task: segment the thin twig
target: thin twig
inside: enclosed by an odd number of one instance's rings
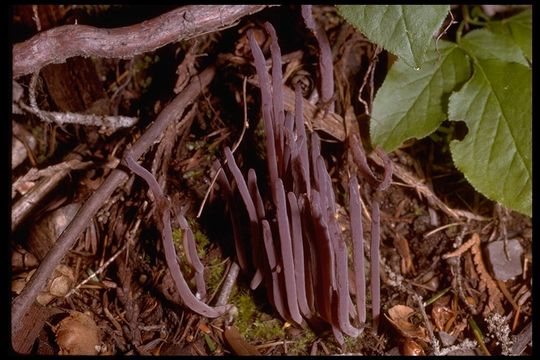
[[[424,240],[425,239],[428,237],[433,235],[438,232],[451,227],[459,225],[463,225],[462,224],[461,222],[455,222],[453,223],[447,224],[439,227],[428,232],[423,235]]]
[[[449,216],[457,220],[464,218],[470,220],[485,221],[489,221],[490,219],[471,212],[459,209],[452,209],[436,196],[431,189],[415,176],[412,174],[401,165],[393,161],[392,167],[393,165],[394,175],[416,190],[418,194],[423,195],[433,207],[435,207],[439,209]],[[373,151],[368,157],[378,165],[383,166],[383,161],[379,156],[375,156]]]
[[[39,77],[39,70],[32,75],[29,85],[29,99],[30,107],[21,101],[18,104],[20,107],[28,112],[33,114],[45,122],[53,122],[59,124],[72,123],[74,124],[99,126],[104,128],[115,129],[123,127],[132,127],[139,119],[135,117],[119,116],[104,116],[92,114],[83,114],[68,112],[53,112],[41,110],[37,104],[36,95],[36,89]]]
[[[244,136],[246,129],[249,128],[249,124],[248,119],[247,112],[246,89],[247,77],[244,77],[243,86],[243,91],[244,113],[244,119],[242,131],[238,139],[230,151],[234,154],[234,153],[240,144]],[[221,171],[223,171],[223,167],[220,167],[216,172],[208,188],[198,211],[196,218],[200,218],[206,202],[214,185]],[[227,164],[227,160],[225,158],[223,166]]]
[[[52,112],[35,109],[31,106],[28,106],[20,101],[19,106],[23,109],[39,117],[42,121],[50,123],[52,122],[60,125],[65,124],[76,124],[88,126],[97,126],[108,129],[115,129],[132,126],[138,122],[138,118],[134,117],[120,116],[106,116],[91,114],[83,114],[68,112]]]
[[[438,61],[439,61],[441,56],[438,45],[439,41],[443,35],[445,35],[452,25],[457,23],[457,21],[455,21],[455,19],[451,10],[450,9],[449,13],[451,20],[449,23],[441,33],[437,36],[435,44],[436,51],[438,55]]]
[[[358,92],[358,100],[363,104],[365,113],[369,116],[371,116],[371,111],[370,111],[373,100],[373,91],[374,91],[372,83],[373,77],[375,70],[377,62],[378,54],[383,50],[378,45],[375,49],[373,56],[370,60],[370,63],[366,72],[364,76],[362,84]],[[363,91],[365,86],[368,82],[368,75],[370,78],[370,84],[371,82],[370,91],[370,96],[369,103],[364,100],[362,96]]]
[[[432,344],[434,351],[435,355],[436,354],[440,351],[440,345],[438,341],[435,337],[433,331],[433,329],[425,310],[422,297],[416,294],[412,296],[417,302],[421,313],[427,328]]]
[[[123,251],[127,248],[128,242],[125,242],[125,243],[117,253],[115,254],[102,265],[98,270],[94,272],[67,293],[64,297],[66,298],[70,296],[89,281],[93,279],[107,268]]]
[[[80,156],[75,152],[67,155],[64,162],[45,169],[43,176],[39,183],[35,185],[21,198],[12,206],[11,215],[12,220],[11,229],[13,230],[19,226],[22,222],[30,213],[32,209],[39,205],[40,201],[58,185],[63,178],[64,178],[73,170],[79,169],[87,166],[89,163],[80,163]],[[49,173],[48,172],[51,168],[55,169]],[[81,149],[85,145],[80,145]]]

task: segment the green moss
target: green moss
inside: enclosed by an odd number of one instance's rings
[[[415,207],[413,213],[417,216],[421,216],[426,214],[426,213],[422,207]]]
[[[231,298],[230,303],[234,304],[238,309],[238,313],[237,317],[235,321],[235,325],[243,336],[246,336],[248,329],[252,326],[255,315],[257,308],[253,299],[251,295],[245,290],[240,290],[238,291],[234,291]]]
[[[189,225],[192,232],[193,233],[198,255],[200,258],[204,257],[207,252],[207,249],[210,244],[210,241],[204,232],[202,231],[200,226],[196,220],[192,219],[187,219]],[[183,244],[183,232],[181,228],[176,228],[178,229],[173,229],[173,241],[177,251],[182,258],[184,253]]]
[[[285,338],[285,333],[283,327],[283,321],[276,319],[272,319],[264,320],[258,319],[253,323],[252,330],[246,338],[252,338],[253,340],[264,341],[268,341]]]
[[[235,320],[235,325],[247,342],[254,343],[262,343],[279,340],[285,338],[285,333],[283,327],[284,324],[282,320],[272,317],[263,311],[261,305],[257,304],[252,294],[249,290],[242,289],[238,291],[234,290],[229,302],[235,305],[238,310],[238,314]]]
[[[348,336],[344,336],[344,342],[343,351],[346,353],[355,353],[357,352],[358,344],[360,338],[356,338]]]
[[[294,342],[288,345],[288,354],[293,355],[309,355],[309,349],[313,343],[317,339],[317,335],[311,331],[308,327],[302,330],[302,335],[294,338]]]
[[[176,228],[178,229],[173,229],[173,242],[177,251],[179,251],[182,247],[182,242],[183,232],[181,228]]]
[[[187,219],[188,223],[194,235],[198,255],[205,265],[205,279],[208,292],[213,292],[219,285],[225,273],[225,265],[222,258],[214,256],[215,257],[205,258],[209,251],[208,250],[211,244],[210,240],[202,230],[198,222],[194,219]],[[181,260],[180,264],[182,272],[188,280],[194,270],[188,265],[185,251],[183,245],[183,231],[180,227],[176,229],[173,229],[173,241],[177,254]],[[187,280],[192,286],[193,281]]]
[[[212,257],[209,261],[207,268],[206,277],[207,288],[212,290],[217,288],[221,281],[224,275],[225,269],[225,265],[221,258],[217,257]]]
[[[208,246],[210,245],[210,241],[206,235],[202,230],[200,224],[194,219],[188,219],[188,223],[194,235],[198,255],[202,258],[206,255]]]

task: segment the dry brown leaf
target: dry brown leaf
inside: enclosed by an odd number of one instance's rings
[[[416,270],[415,270],[410,251],[409,244],[406,238],[400,234],[396,232],[393,243],[399,254],[401,258],[401,273],[404,275],[410,274],[416,275]]]
[[[428,336],[425,328],[419,325],[416,325],[410,322],[409,319],[414,313],[414,309],[404,305],[396,305],[388,310],[388,315],[384,314],[390,322],[404,337],[409,338],[418,339],[422,340],[426,342],[431,342]]]
[[[474,239],[474,243],[471,248],[471,252],[473,256],[473,260],[477,272],[480,278],[479,291],[482,292],[487,288],[488,292],[488,302],[484,310],[484,314],[496,311],[501,314],[504,312],[502,302],[503,295],[499,289],[496,283],[490,275],[487,270],[484,263],[480,247],[480,236],[475,232],[472,236],[471,240]]]
[[[30,269],[38,266],[39,262],[34,255],[27,251],[23,248],[17,245],[13,250],[11,254],[11,264],[13,272],[18,272]]]
[[[97,355],[100,343],[100,334],[99,329],[93,319],[89,316],[83,313],[72,311],[69,316],[62,320],[54,329],[57,343],[60,348],[59,355]]]
[[[199,328],[200,331],[206,334],[210,334],[211,332],[211,330],[206,323],[201,323],[198,328]]]
[[[232,326],[227,327],[223,334],[227,342],[230,346],[236,355],[261,355],[259,351],[252,345],[246,342],[241,335],[236,327]]]
[[[445,331],[446,325],[454,316],[454,312],[446,306],[438,304],[434,304],[432,308],[431,314],[434,322],[436,326],[439,331]]]
[[[60,264],[55,269],[45,288],[38,294],[36,300],[39,304],[44,306],[46,305],[56,298],[65,296],[72,287],[75,280],[74,274],[72,269],[66,265]],[[16,275],[12,281],[11,287],[11,291],[16,294],[20,294],[36,270],[35,268],[33,270]]]
[[[401,347],[401,349],[402,355],[409,356],[425,356],[425,353],[422,347],[418,343],[413,340],[409,339],[406,339],[403,343]]]

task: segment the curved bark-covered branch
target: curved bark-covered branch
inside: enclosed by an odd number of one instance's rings
[[[139,54],[155,50],[170,43],[188,39],[207,33],[221,30],[235,23],[244,16],[252,14],[263,9],[266,5],[190,5],[178,8],[155,18],[134,25],[112,29],[104,29],[83,25],[67,25],[59,27],[40,33],[28,40],[13,46],[13,77],[17,77],[35,72],[45,66],[52,63],[62,63],[68,58],[76,56],[89,56],[111,58],[131,58]]]

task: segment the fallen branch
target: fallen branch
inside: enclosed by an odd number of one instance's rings
[[[33,181],[31,177],[41,177],[41,180],[35,185],[21,198],[12,206],[11,213],[12,218],[11,227],[11,231],[15,230],[30,213],[34,209],[39,206],[42,199],[53,190],[57,187],[60,182],[73,170],[82,169],[90,164],[87,162],[81,162],[77,150],[73,153],[67,155],[64,162],[57,164],[41,170],[32,169],[22,179],[18,180],[13,184],[13,188],[17,189],[19,185],[27,181]],[[85,146],[81,144],[78,149],[79,151]]]
[[[83,114],[68,112],[51,112],[38,109],[37,110],[21,102],[19,106],[25,110],[37,116],[45,122],[54,123],[61,125],[66,123],[71,124],[77,124],[87,126],[98,126],[105,129],[111,129],[115,130],[120,128],[133,126],[138,120],[139,118],[123,116],[106,116],[91,114]]]
[[[99,128],[116,130],[123,127],[132,127],[139,119],[135,117],[119,116],[106,116],[91,114],[83,114],[68,112],[53,112],[41,110],[38,105],[36,99],[36,87],[39,75],[39,70],[32,77],[29,86],[29,100],[30,106],[19,100],[18,105],[23,109],[39,118],[45,122],[52,122],[61,125],[67,123],[89,126],[99,126]]]
[[[20,329],[21,320],[30,307],[39,292],[61,260],[87,226],[89,222],[106,200],[110,197],[117,187],[127,179],[128,175],[122,170],[115,168],[102,184],[90,197],[80,209],[75,217],[55,243],[19,296],[12,301],[11,313],[12,317],[12,334],[16,335]],[[188,105],[198,97],[202,89],[211,82],[215,74],[215,69],[211,67],[205,70],[198,76],[194,77],[184,91],[177,95],[174,99],[159,115],[155,121],[135,143],[129,151],[134,159],[138,159],[163,133],[170,122],[179,119]]]
[[[170,43],[193,38],[206,33],[222,30],[233,25],[243,17],[262,10],[267,5],[216,5],[210,6],[191,5],[181,7],[157,17],[138,24],[114,29],[104,29],[83,25],[67,25],[59,27],[40,33],[28,40],[13,46],[13,78],[35,72],[47,65],[53,63],[62,63],[68,58],[76,56],[115,58],[128,59],[145,52],[153,51]]]

